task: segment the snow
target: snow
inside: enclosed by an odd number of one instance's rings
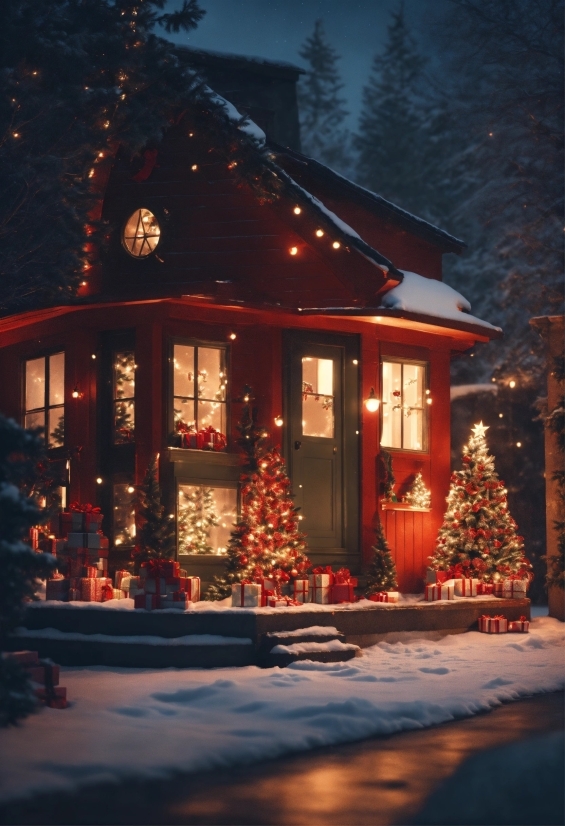
[[[295,654],[310,653],[333,652],[360,651],[359,646],[343,643],[338,640],[330,640],[326,642],[302,642],[286,645],[282,644],[278,644],[273,647],[270,652],[272,654]]]
[[[204,87],[212,100],[222,106],[229,120],[237,124],[239,129],[255,140],[259,146],[263,146],[266,141],[266,134],[246,115],[242,115],[232,103],[208,87]],[[244,117],[244,122],[240,123]]]
[[[448,636],[438,640],[413,639],[394,643],[385,641],[364,650],[362,657],[343,663],[296,662],[285,669],[233,668],[213,669],[134,669],[99,667],[67,667],[61,669],[61,684],[67,687],[70,706],[67,710],[46,709],[24,721],[19,727],[4,731],[0,743],[0,800],[13,799],[41,791],[73,790],[85,784],[103,781],[115,782],[124,777],[162,777],[182,771],[195,771],[256,762],[328,745],[421,728],[486,711],[502,703],[537,693],[561,690],[565,687],[565,625],[547,616],[532,620],[529,634],[486,635],[475,632]]]
[[[382,309],[402,310],[460,322],[465,321],[487,329],[501,332],[501,328],[497,327],[470,314],[471,306],[467,299],[447,284],[421,276],[413,272],[403,271],[404,278],[402,282],[384,295],[381,306]]]
[[[336,636],[340,633],[337,628],[328,626],[313,626],[289,631],[273,632],[269,632],[264,636],[269,637],[277,637],[284,636],[284,638],[306,636],[304,635],[313,636],[327,637],[334,635]]]
[[[451,387],[450,396],[452,401],[456,399],[480,393],[489,392],[496,394],[498,393],[498,385],[495,383],[480,383],[478,384],[474,384],[456,385]]]
[[[54,628],[47,628],[35,630],[29,630],[25,628],[19,628],[15,630],[15,635],[21,638],[24,646],[26,638],[40,638],[58,640],[67,640],[97,642],[113,644],[119,643],[167,646],[193,646],[216,645],[251,645],[253,641],[249,638],[241,638],[207,634],[197,635],[189,635],[172,638],[156,636],[89,634],[85,634],[78,632],[63,632]]]

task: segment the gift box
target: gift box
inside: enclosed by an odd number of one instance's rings
[[[219,451],[225,449],[227,442],[225,435],[210,426],[207,428],[202,429],[196,433],[196,448],[202,450],[210,450]]]
[[[270,599],[276,596],[276,592],[274,590],[270,590],[262,588],[261,595],[261,607],[267,607]]]
[[[134,608],[137,609],[154,610],[160,608],[161,602],[161,596],[154,594],[147,594],[144,592],[134,596]]]
[[[493,583],[483,582],[479,582],[477,589],[477,595],[493,595]]]
[[[455,588],[449,581],[441,584],[431,585],[426,585],[425,592],[425,600],[427,601],[454,600]]]
[[[492,592],[494,596],[502,598],[503,596],[503,585],[502,581],[497,581],[499,582],[493,582],[493,590]]]
[[[167,579],[163,577],[148,578],[143,579],[143,586],[146,593],[164,595],[167,593]]]
[[[83,530],[87,532],[92,533],[100,532],[103,519],[102,513],[93,511],[91,512],[85,512],[83,515]]]
[[[116,588],[123,588],[122,581],[127,578],[129,580],[131,577],[131,571],[123,569],[121,570],[117,570],[114,575],[114,584]]]
[[[331,587],[334,579],[332,570],[317,568],[309,577],[310,602],[320,604],[330,604],[331,594]]]
[[[105,585],[102,586],[101,593],[101,602],[111,601],[114,597],[114,591],[113,587],[109,578],[104,578],[108,580]]]
[[[300,580],[294,580],[293,585],[293,596],[296,601],[301,604],[310,602],[309,581],[308,579],[302,579]]]
[[[166,559],[152,559],[141,564],[140,575],[142,579],[160,577],[167,578],[178,577],[180,574],[180,566],[177,561]]]
[[[184,592],[177,592],[173,595],[166,596],[160,598],[160,608],[163,609],[183,611],[187,610],[190,605],[190,602]]]
[[[81,578],[81,600],[89,602],[97,602],[101,601],[102,585],[100,579],[87,577],[89,578]]]
[[[33,550],[37,550],[39,547],[39,529],[35,527],[29,528],[29,542]]]
[[[482,615],[478,620],[479,631],[485,633],[506,633],[508,630],[508,621],[503,615],[492,616]]]
[[[94,578],[98,576],[98,570],[97,566],[93,566],[87,565],[84,570],[83,577],[90,578]]]
[[[80,601],[81,599],[81,589],[79,588],[69,588],[68,600],[71,601]]]
[[[371,594],[366,598],[375,602],[393,603],[397,603],[399,600],[399,592],[392,591],[386,592],[383,591]]]
[[[100,576],[101,575],[107,575],[108,569],[108,559],[106,558],[102,558],[98,560],[97,567]]]
[[[459,578],[454,580],[455,584],[455,595],[461,597],[475,597],[478,593],[479,580],[474,578]]]
[[[120,588],[113,588],[113,599],[122,599],[126,598],[126,593]]]
[[[90,558],[87,552],[80,555],[75,559],[69,557],[68,564],[68,571],[70,578],[86,576],[85,570],[89,564]]]
[[[109,539],[100,533],[76,532],[69,532],[67,539],[69,548],[96,550],[109,548]]]
[[[232,584],[232,606],[241,607],[260,607],[261,603],[261,593],[262,589],[260,584],[244,581],[241,582]]]
[[[526,598],[526,594],[528,585],[528,580],[511,577],[503,580],[502,584],[503,598],[517,599]]]
[[[286,598],[274,596],[268,598],[267,602],[267,606],[273,608],[287,607],[288,604]]]
[[[65,511],[60,514],[60,529],[59,531],[62,537],[66,538],[70,532],[81,532],[83,529],[83,515],[81,512],[71,511],[72,512]]]
[[[526,616],[522,616],[519,620],[515,621],[508,621],[508,632],[529,633],[529,626],[530,624]]]
[[[69,590],[70,584],[69,580],[62,577],[58,577],[56,578],[48,579],[46,583],[46,600],[69,601]]]
[[[330,591],[330,599],[332,604],[350,603],[355,601],[354,588],[353,584],[347,583],[339,583],[331,586]]]
[[[200,592],[201,586],[201,581],[199,577],[193,576],[181,578],[182,590],[186,593],[187,599],[191,602],[198,602],[201,598]]]

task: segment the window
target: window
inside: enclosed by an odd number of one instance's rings
[[[233,488],[188,484],[179,486],[178,497],[178,546],[179,554],[225,554],[233,526],[237,519],[237,490]]]
[[[135,488],[130,484],[113,484],[113,534],[115,546],[130,546],[134,544],[136,531],[135,518]]]
[[[44,427],[47,446],[53,448],[64,446],[64,352],[25,361],[25,427]]]
[[[119,351],[114,353],[113,364],[113,444],[124,444],[134,441],[135,435],[135,355],[133,351]]]
[[[302,432],[304,436],[309,436],[327,438],[334,438],[334,432],[333,360],[329,359],[313,357],[303,357],[302,362]]]
[[[225,349],[218,347],[174,344],[173,353],[173,402],[175,429],[179,429],[181,425],[198,430],[211,427],[225,435],[227,426],[226,401],[226,394],[227,381]]]
[[[423,451],[427,448],[426,420],[424,399],[427,393],[426,383],[427,365],[422,362],[384,360],[382,364],[382,425],[381,446],[406,450]]]
[[[155,249],[160,239],[160,226],[155,216],[148,209],[140,208],[133,213],[127,221],[123,231],[122,240],[124,247],[131,256],[137,258],[143,258],[151,254]]]

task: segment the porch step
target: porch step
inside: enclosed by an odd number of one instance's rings
[[[290,663],[302,660],[311,660],[319,662],[337,662],[346,661],[362,654],[358,646],[346,643],[346,636],[333,627],[311,626],[291,631],[272,632],[263,635],[259,650],[260,664],[264,667],[287,667]]]

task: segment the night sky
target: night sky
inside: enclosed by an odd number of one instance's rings
[[[343,93],[347,100],[350,113],[349,127],[355,128],[359,111],[362,89],[369,72],[374,55],[383,48],[391,11],[399,8],[399,0],[282,0],[200,0],[200,6],[207,11],[197,31],[172,37],[175,41],[202,48],[288,61],[300,65],[304,64],[298,53],[306,38],[312,33],[316,19],[322,18],[328,40],[342,58],[338,65],[345,85]],[[424,28],[431,12],[438,10],[444,0],[405,0],[404,5],[408,22],[415,36]],[[171,1],[171,8],[177,4]]]

